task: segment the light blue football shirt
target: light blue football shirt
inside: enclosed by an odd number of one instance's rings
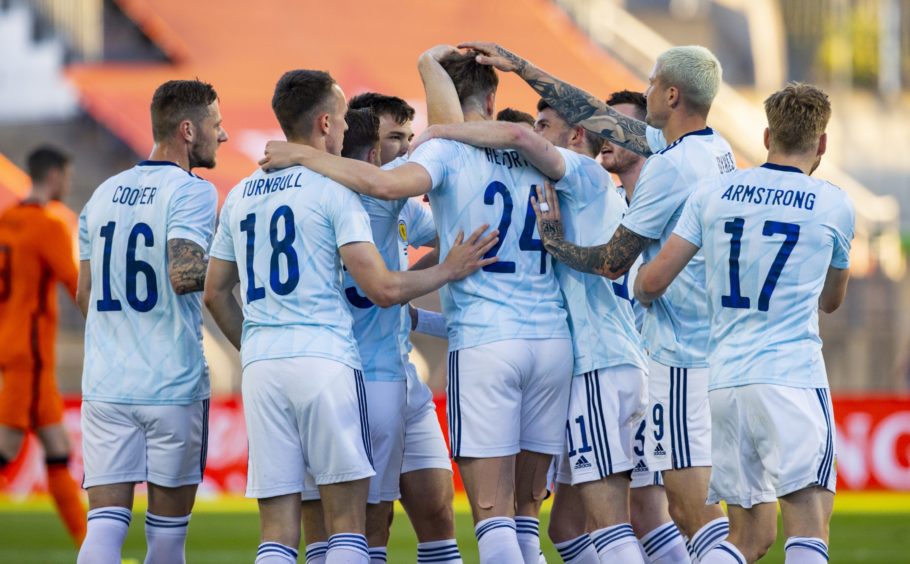
[[[447,323],[450,350],[458,350],[503,340],[569,338],[563,299],[551,265],[536,230],[536,218],[530,203],[533,186],[543,186],[545,177],[516,152],[479,148],[449,140],[433,139],[421,145],[411,156],[410,162],[423,166],[431,176],[433,187],[429,195],[440,243],[440,260],[444,260],[459,230],[467,235],[484,223],[499,229],[499,242],[486,256],[499,256],[499,261],[458,282],[449,283],[440,290],[441,300]]]
[[[699,182],[725,174],[735,170],[735,162],[729,143],[710,128],[687,133],[647,159],[639,178],[629,208],[621,224],[633,232],[651,240],[643,250],[644,261],[649,262],[656,256],[671,234],[687,199]],[[652,359],[666,366],[692,368],[707,368],[708,316],[705,289],[704,258],[699,252],[670,286],[664,296],[652,303],[645,315],[642,331],[644,342]]]
[[[630,302],[620,296],[612,281],[600,275],[582,273],[556,261],[554,267],[565,299],[574,352],[574,375],[580,375],[598,369],[629,365],[646,370],[647,366]],[[617,194],[611,177],[594,159],[559,147],[567,168],[562,179],[556,184],[566,240],[585,247],[608,243],[618,226],[626,208],[625,200]]]
[[[709,390],[751,384],[773,384],[804,388],[824,388],[828,386],[818,327],[818,304],[829,267],[848,269],[849,253],[854,231],[855,210],[845,192],[824,181],[811,178],[794,167],[766,164],[705,182],[690,199],[674,232],[702,249],[705,259],[711,332],[709,350],[710,377]]]
[[[370,221],[359,196],[339,184],[304,167],[297,166],[268,173],[258,170],[238,184],[229,194],[222,208],[220,223],[212,246],[211,257],[238,263],[244,318],[240,357],[244,366],[258,360],[294,357],[318,357],[333,360],[360,370],[361,364],[352,329],[352,320],[344,294],[339,249],[350,242],[372,242]]]
[[[399,217],[399,246],[400,250],[399,263],[401,270],[407,270],[410,266],[407,247],[412,246],[416,248],[430,245],[436,240],[436,230],[432,212],[428,206],[424,204],[417,198],[410,198],[403,208]],[[403,307],[398,341],[399,349],[402,355],[403,362],[409,363],[408,355],[413,348],[409,338],[411,330],[411,319],[407,308]]]
[[[210,385],[202,345],[201,292],[177,295],[171,285],[167,268],[167,240],[186,239],[207,250],[212,240],[217,210],[217,193],[213,185],[171,162],[143,161],[136,166],[108,179],[95,190],[79,217],[79,259],[90,261],[92,286],[85,330],[85,356],[82,381],[83,399],[123,404],[186,405],[210,397]]]

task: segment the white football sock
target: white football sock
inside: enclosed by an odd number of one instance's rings
[[[87,532],[77,557],[77,564],[120,564],[122,547],[128,531],[131,520],[131,509],[111,506],[90,510],[87,515]]]
[[[729,532],[729,521],[725,516],[711,521],[705,525],[694,534],[690,541],[691,549],[690,554],[694,552],[695,558],[700,562],[708,552],[726,538]]]
[[[297,549],[275,542],[262,542],[259,546],[257,552],[257,556],[255,560],[255,564],[296,564],[298,553]]]
[[[733,544],[726,541],[722,541],[709,551],[702,556],[699,560],[700,564],[748,564],[745,558]]]
[[[185,564],[185,543],[190,515],[179,517],[162,517],[146,512],[145,531],[147,542],[147,553],[144,564]]]
[[[369,550],[365,536],[363,535],[351,533],[338,533],[329,538],[325,564],[369,564],[370,559]]]
[[[328,542],[314,542],[306,545],[305,556],[305,564],[324,564],[326,555],[328,548]]]
[[[517,539],[525,564],[539,564],[540,555],[539,520],[536,518],[524,516],[516,516],[515,519]]]
[[[635,536],[631,524],[624,523],[593,531],[590,535],[598,554],[601,563],[608,563],[621,562],[625,564],[644,564],[638,544],[638,540]]]
[[[439,563],[444,564],[462,564],[462,559],[455,539],[446,539],[448,540],[432,541],[417,544],[417,564]]]
[[[370,547],[368,551],[370,560],[369,559],[370,564],[386,564],[387,560],[387,547]]]
[[[475,534],[478,540],[478,547],[481,564],[524,564],[524,559],[518,543],[514,519],[507,517],[494,517],[480,521],[475,527]]]
[[[646,556],[645,562],[652,564],[689,564],[691,560],[684,539],[673,521],[669,522],[654,529],[643,536],[640,541]]]
[[[593,542],[588,534],[584,534],[571,540],[560,543],[555,543],[555,547],[563,560],[565,564],[599,564],[600,559],[594,546]]]
[[[820,538],[800,537],[790,537],[785,544],[785,564],[825,564],[828,560],[828,547]]]

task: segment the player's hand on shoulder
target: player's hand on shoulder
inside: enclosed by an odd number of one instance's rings
[[[464,239],[464,233],[460,231],[443,263],[448,272],[449,281],[460,280],[481,268],[497,261],[498,257],[483,258],[486,254],[499,240],[499,230],[494,230],[484,235],[489,226],[485,224],[473,232],[467,240]]]
[[[462,49],[471,49],[480,53],[476,58],[478,63],[492,66],[497,69],[504,72],[516,72],[519,68],[521,59],[509,51],[497,44],[492,42],[488,42],[471,41],[461,43],[457,46]]]
[[[307,146],[285,141],[272,140],[267,143],[264,152],[264,156],[258,163],[262,169],[267,172],[301,164],[301,161],[306,155]]]
[[[531,201],[537,218],[538,230],[545,245],[547,242],[563,238],[563,228],[558,198],[554,185],[551,182],[547,181],[544,188],[536,187],[536,196],[532,196]]]

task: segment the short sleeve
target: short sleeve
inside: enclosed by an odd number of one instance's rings
[[[602,198],[604,190],[614,190],[614,185],[611,177],[595,159],[589,157],[564,148],[556,148],[563,156],[565,167],[565,172],[563,176],[555,185],[556,190],[564,196],[577,201],[581,205],[596,198]]]
[[[673,233],[688,241],[699,248],[703,246],[702,237],[702,225],[701,221],[702,215],[703,203],[705,196],[708,192],[708,184],[703,184],[687,201],[680,217],[674,229]]]
[[[91,243],[88,231],[87,220],[88,207],[91,202],[90,200],[83,208],[79,216],[78,223],[78,233],[79,261],[90,260],[91,256]]]
[[[357,242],[373,242],[370,219],[358,195],[338,184],[335,190],[327,190],[332,193],[327,201],[327,215],[331,219],[334,230],[336,247],[339,248],[347,244]]]
[[[232,262],[236,262],[236,256],[234,248],[232,228],[230,219],[231,215],[231,197],[229,196],[222,208],[219,220],[218,227],[213,239],[210,251],[210,256],[218,259]]]
[[[648,159],[640,176],[627,212],[622,221],[622,225],[640,236],[652,239],[659,239],[676,211],[688,196],[688,191],[679,189],[676,185],[680,175],[675,166],[665,158],[658,154]]]
[[[414,247],[419,247],[428,245],[434,241],[437,235],[434,219],[430,208],[419,201],[415,199],[411,199],[405,204],[411,220],[408,225],[408,243]]]
[[[650,148],[652,153],[656,153],[666,148],[667,146],[667,142],[663,134],[662,130],[650,126],[646,126],[646,139]]]
[[[172,198],[169,207],[169,213],[167,227],[167,239],[186,239],[197,244],[205,250],[208,250],[214,232],[217,209],[217,192],[212,184],[204,181],[194,181],[179,188]]]
[[[834,213],[833,229],[834,235],[834,242],[831,266],[838,269],[847,269],[850,265],[849,254],[854,236],[855,222],[855,209],[853,204],[848,197],[844,194],[843,203]]]
[[[408,162],[418,164],[426,169],[432,180],[432,189],[436,189],[443,185],[450,164],[459,160],[457,143],[449,140],[439,139],[432,139],[418,147],[410,157]]]

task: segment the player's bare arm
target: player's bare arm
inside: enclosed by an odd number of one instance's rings
[[[339,250],[343,262],[356,283],[373,303],[380,307],[387,307],[397,304],[402,304],[438,289],[447,283],[465,278],[483,267],[496,262],[497,257],[484,258],[485,254],[499,241],[497,229],[483,236],[489,225],[484,225],[473,232],[466,241],[463,233],[459,233],[444,261],[439,265],[418,271],[389,271],[373,244],[364,242],[352,243],[342,246]]]
[[[79,264],[79,269],[76,294],[76,302],[84,317],[87,317],[87,313],[89,308],[91,289],[92,285],[90,260],[82,260]]]
[[[233,289],[239,282],[239,276],[236,263],[215,258],[209,261],[207,273],[204,277],[204,290],[203,299],[218,326],[235,348],[240,349],[242,327],[244,318],[242,310],[233,293]]]
[[[536,198],[532,198],[532,204],[537,216],[538,230],[546,250],[557,260],[578,271],[600,275],[614,280],[625,274],[632,266],[649,240],[620,225],[608,243],[590,247],[583,247],[565,240],[556,190],[548,183],[544,193],[538,188]]]
[[[204,251],[197,243],[181,238],[167,240],[168,275],[173,289],[179,295],[195,292],[202,291],[204,287],[207,265],[208,261]]]
[[[848,269],[841,269],[829,267],[821,294],[819,300],[819,309],[826,313],[832,313],[839,308],[845,298],[850,273]]]
[[[391,170],[378,169],[373,164],[330,154],[306,145],[273,140],[268,142],[265,149],[265,156],[258,163],[264,170],[269,171],[300,165],[330,178],[356,192],[380,199],[391,200],[423,195],[432,189],[432,180],[429,174],[422,166],[412,163],[407,163]]]
[[[516,150],[544,175],[557,181],[565,174],[565,162],[562,156],[550,142],[527,128],[514,123],[484,121],[430,126],[412,144],[410,150],[412,151],[421,144],[433,138],[449,139],[476,146],[505,150],[509,149]]]
[[[640,269],[635,280],[634,291],[635,297],[643,306],[648,306],[655,300],[659,298],[699,250],[697,246],[676,234],[672,234],[655,259]]]
[[[595,96],[557,78],[495,43],[481,42],[468,42],[458,45],[462,48],[470,48],[482,53],[477,57],[478,62],[491,65],[502,71],[516,73],[544,99],[553,108],[570,123],[579,125],[592,132],[602,136],[611,142],[640,155],[649,156],[651,152],[646,137],[646,123],[617,112]]]
[[[450,77],[439,63],[440,59],[446,55],[457,50],[452,46],[443,44],[435,46],[422,54],[418,61],[418,70],[424,86],[426,100],[428,125],[464,122],[464,117],[456,89]]]

